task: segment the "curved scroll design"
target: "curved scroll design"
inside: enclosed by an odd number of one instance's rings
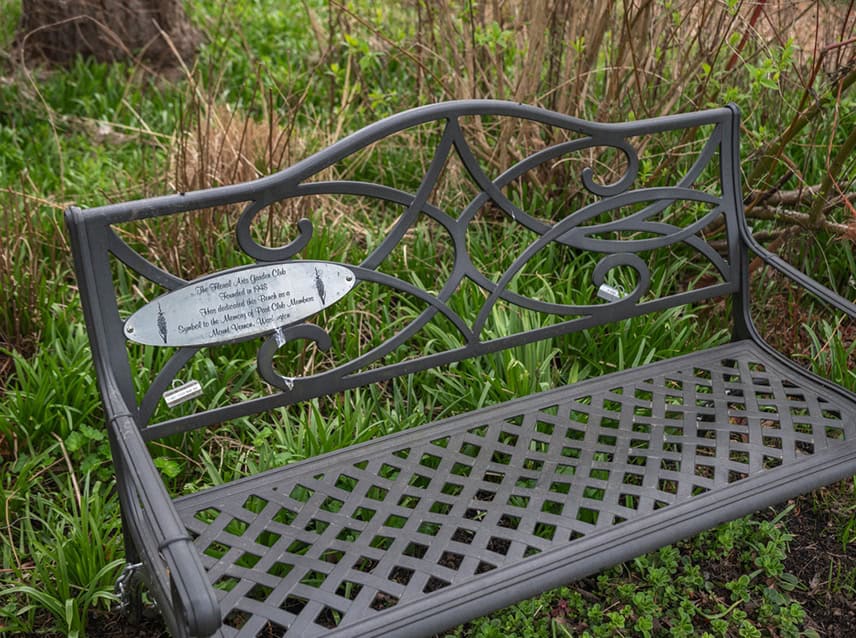
[[[650,272],[646,263],[636,255],[631,253],[614,253],[606,256],[599,261],[592,274],[592,279],[595,287],[599,287],[606,282],[608,272],[618,267],[625,266],[632,268],[638,274],[639,278],[634,289],[624,295],[621,299],[609,305],[616,306],[623,304],[634,304],[648,291],[650,284]]]
[[[592,167],[585,167],[581,173],[582,182],[589,192],[601,196],[613,196],[625,191],[635,180],[638,173],[638,157],[636,151],[626,140],[600,139],[589,137],[558,143],[534,153],[508,169],[495,180],[491,180],[484,172],[464,137],[459,125],[455,122],[450,122],[447,127],[453,131],[456,150],[470,176],[482,191],[470,203],[462,212],[458,222],[468,224],[479,210],[489,201],[493,203],[514,220],[531,230],[540,234],[546,231],[550,226],[530,215],[516,205],[502,193],[501,189],[522,175],[550,161],[571,153],[598,147],[611,147],[623,151],[629,163],[624,173],[615,183],[608,185],[599,185],[594,180]]]
[[[313,227],[310,220],[303,218],[297,222],[299,234],[297,238],[285,246],[274,248],[266,247],[259,244],[252,238],[251,229],[252,222],[261,210],[270,204],[270,202],[257,201],[248,205],[245,209],[236,225],[236,235],[239,246],[250,256],[260,261],[267,261],[271,262],[288,260],[296,255],[307,246],[313,235]]]
[[[594,194],[603,197],[608,197],[622,193],[630,187],[637,177],[639,164],[637,152],[626,140],[615,141],[614,147],[624,152],[628,165],[624,173],[614,184],[602,185],[595,182],[593,177],[594,173],[591,167],[584,168],[581,175],[582,181],[585,188]]]
[[[516,163],[495,179],[488,178],[466,140],[457,115],[446,117],[444,129],[422,182],[413,194],[379,184],[351,181],[311,182],[296,184],[278,194],[285,197],[325,194],[345,194],[369,197],[401,205],[406,208],[380,245],[373,249],[361,264],[360,279],[365,280],[392,252],[421,213],[445,227],[455,252],[455,267],[434,300],[413,289],[406,290],[431,304],[422,314],[383,344],[323,374],[344,378],[395,350],[423,327],[439,311],[444,311],[471,346],[476,344],[495,303],[500,299],[528,309],[567,317],[582,316],[602,322],[622,315],[622,309],[637,305],[650,287],[650,271],[637,253],[682,242],[704,256],[727,282],[730,277],[730,265],[699,234],[723,213],[721,198],[691,188],[722,144],[721,127],[717,125],[693,165],[674,187],[629,190],[638,176],[639,160],[635,147],[627,140],[630,130],[621,135],[612,130],[587,130],[583,127],[565,126],[588,136],[547,146]],[[526,172],[566,154],[596,147],[611,147],[624,154],[627,163],[624,173],[611,184],[598,184],[591,167],[584,168],[579,176],[584,187],[601,199],[553,224],[543,223],[509,200],[501,189]],[[552,242],[604,254],[591,276],[596,287],[604,282],[609,271],[620,266],[630,267],[638,274],[636,287],[617,301],[576,305],[548,303],[510,291],[507,286],[537,252]],[[465,231],[478,210],[490,201],[513,220],[540,235],[494,283],[474,266],[466,250]],[[437,184],[442,168],[451,152],[455,151],[480,191],[454,220],[426,200]],[[466,277],[489,293],[471,327],[465,326],[461,318],[450,315],[446,303]],[[710,212],[684,228],[652,219],[676,201],[695,201],[711,206]],[[583,225],[604,212],[648,201],[652,203],[626,217],[599,224]],[[628,240],[601,239],[595,235],[616,231],[653,234],[659,237]],[[689,294],[686,301],[699,295]]]
[[[279,329],[264,341],[257,354],[257,366],[260,374],[264,380],[273,386],[285,390],[292,390],[294,383],[294,379],[278,374],[273,366],[273,358],[277,350],[289,341],[298,340],[308,340],[314,342],[319,349],[325,352],[329,350],[332,344],[329,334],[317,325],[306,323]]]
[[[661,204],[677,200],[665,199],[625,218],[600,224],[574,228],[563,236],[562,241],[572,247],[590,251],[607,253],[620,250],[636,252],[658,249],[680,242],[685,243],[704,256],[713,265],[723,277],[727,277],[728,264],[711,246],[698,236],[701,231],[713,223],[722,213],[721,207],[717,206],[697,221],[682,228],[663,222],[654,222],[649,219],[666,207]],[[655,234],[660,238],[630,239],[597,239],[592,236],[610,232],[635,232]],[[697,201],[714,205],[713,199],[695,199]],[[692,200],[692,196],[688,195],[685,199]]]
[[[355,274],[358,281],[366,281],[381,284],[411,295],[427,303],[428,307],[398,333],[381,344],[341,365],[337,366],[333,371],[338,376],[343,376],[365,367],[381,359],[403,345],[423,328],[439,312],[449,320],[458,330],[466,343],[473,344],[478,342],[476,335],[467,325],[461,317],[436,297],[406,282],[387,274],[356,266],[349,266]],[[282,389],[292,389],[297,379],[282,376],[273,369],[272,358],[278,348],[291,339],[289,330],[309,329],[306,338],[311,334],[315,342],[324,350],[328,349],[330,341],[328,334],[316,326],[309,324],[302,324],[274,334],[266,340],[259,352],[258,365],[260,373],[264,379],[273,385]],[[328,347],[322,347],[323,342]]]
[[[581,224],[614,208],[658,198],[673,200],[686,199],[718,204],[719,198],[695,190],[671,187],[643,189],[633,191],[588,205],[557,223],[523,250],[501,277],[480,310],[473,328],[476,333],[481,332],[496,302],[502,297],[502,293],[513,279],[536,254],[550,243],[570,234]],[[620,304],[625,304],[627,300],[623,299],[610,304],[582,305],[553,305],[553,313],[565,315],[574,315],[585,314],[591,316],[602,315],[603,321],[619,319],[614,310],[605,306]],[[625,264],[635,268],[646,282],[651,278],[641,270],[642,266],[647,274],[647,268],[639,257],[632,260],[627,260]],[[667,236],[659,240],[654,240],[658,246],[664,246],[674,242]],[[626,250],[633,250],[633,244],[645,241],[618,242]],[[638,294],[631,297],[634,301],[638,300],[646,290],[640,291],[637,285]],[[569,244],[574,240],[572,235],[571,240],[565,239]],[[599,286],[602,281],[595,281]],[[643,209],[638,215],[645,213]],[[644,247],[649,248],[647,242]],[[602,272],[596,269],[596,273]]]
[[[328,392],[483,353],[596,324],[736,291],[737,274],[732,252],[724,256],[710,245],[702,233],[718,220],[725,218],[728,241],[734,240],[734,194],[715,196],[696,188],[696,183],[718,153],[721,162],[730,161],[722,146],[732,140],[730,108],[621,124],[597,124],[541,109],[505,102],[475,100],[431,105],[394,116],[365,128],[282,172],[224,192],[223,201],[248,201],[234,229],[240,250],[258,262],[283,262],[294,259],[313,239],[313,222],[304,218],[297,223],[297,237],[283,246],[264,246],[253,238],[252,228],[262,210],[288,198],[322,195],[358,196],[402,206],[403,210],[379,244],[369,248],[356,265],[346,264],[360,281],[384,285],[426,303],[426,307],[391,337],[365,353],[312,376],[293,379],[279,373],[274,366],[274,356],[284,341],[310,340],[324,351],[332,346],[332,339],[322,326],[305,323],[284,326],[265,336],[257,354],[258,371],[264,380],[287,393],[282,402],[309,397],[321,385]],[[630,268],[637,274],[635,289],[613,301],[594,300],[578,305],[551,303],[521,295],[508,287],[535,255],[552,244],[599,255],[591,275],[595,288],[607,281],[611,270]],[[593,165],[581,168],[579,184],[598,199],[550,224],[511,201],[502,190],[528,172],[569,155],[596,148],[608,148],[624,156],[624,171],[610,183],[598,182]],[[314,176],[375,142],[406,129],[436,121],[443,127],[420,185],[411,192],[383,184],[353,180],[310,181]],[[461,122],[465,116],[514,117],[575,133],[575,138],[546,145],[492,177],[487,174],[466,138]],[[454,258],[452,269],[434,294],[378,270],[423,216],[444,229]],[[667,187],[633,188],[640,172],[640,155],[632,140],[647,134],[712,124],[714,128],[688,170]],[[537,235],[495,279],[480,271],[467,251],[467,231],[480,210],[490,203],[513,223]],[[651,274],[640,253],[665,248],[680,243],[712,264],[722,282],[649,300]],[[369,367],[408,342],[436,316],[446,317],[461,335],[463,345],[455,350],[377,367]],[[560,317],[562,321],[524,333],[486,340],[483,336],[486,323],[499,300],[515,306]],[[461,210],[450,214],[429,201],[450,156],[456,154],[478,192]],[[113,233],[109,248],[119,260],[169,291],[189,283],[151,265]],[[161,371],[141,403],[141,415],[151,417],[159,395],[194,353],[181,348]],[[448,303],[467,279],[485,292],[485,299],[474,318],[464,318],[453,312]],[[680,201],[692,201],[709,209],[684,227],[663,219],[660,213]],[[618,217],[616,211],[626,206],[634,206],[632,213]],[[210,206],[214,195],[196,198]],[[609,221],[597,222],[599,215],[613,214]],[[170,205],[176,210],[187,205],[184,201]],[[720,178],[729,170],[720,165]]]

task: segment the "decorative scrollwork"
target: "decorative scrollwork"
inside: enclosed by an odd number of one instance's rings
[[[620,178],[611,184],[600,184],[594,181],[594,170],[590,167],[585,167],[581,173],[581,179],[586,189],[596,195],[603,197],[610,197],[625,192],[634,182],[638,174],[639,163],[637,151],[626,139],[614,140],[599,145],[615,148],[623,152],[627,161],[627,166]]]
[[[308,340],[314,342],[319,349],[326,352],[330,349],[332,341],[328,332],[316,325],[308,323],[304,323],[277,330],[263,342],[257,354],[257,364],[258,370],[263,379],[273,386],[283,390],[291,390],[294,385],[294,379],[280,374],[273,368],[273,358],[279,348],[289,341],[298,340]]]
[[[473,330],[476,334],[480,334],[495,303],[500,299],[511,281],[537,253],[550,243],[559,241],[563,238],[565,243],[591,250],[587,242],[594,241],[587,237],[576,238],[574,232],[583,232],[579,228],[583,223],[604,213],[625,206],[632,205],[655,199],[687,199],[712,203],[720,203],[717,198],[691,189],[671,187],[642,189],[623,193],[588,205],[559,221],[526,247],[502,275],[482,307],[474,324]],[[587,314],[593,316],[603,312],[604,304],[582,306],[570,305],[563,305],[553,310],[556,314],[569,315]],[[662,245],[668,245],[671,241],[668,237],[657,240]],[[624,247],[632,251],[634,242],[628,242]],[[626,263],[632,267],[639,264],[640,260]],[[611,319],[617,318],[612,314]]]
[[[735,291],[735,264],[712,248],[701,231],[723,217],[731,233],[735,206],[728,196],[715,196],[701,191],[695,183],[718,153],[722,159],[731,113],[725,109],[678,118],[661,118],[624,124],[594,124],[564,115],[504,102],[468,101],[414,110],[372,125],[283,171],[229,193],[230,201],[248,202],[234,228],[239,247],[250,257],[261,262],[288,262],[305,249],[313,236],[313,224],[306,218],[297,222],[298,236],[284,246],[265,246],[253,236],[253,225],[266,207],[290,198],[313,196],[356,196],[393,204],[403,209],[382,239],[349,265],[357,280],[388,287],[425,303],[396,332],[370,349],[305,378],[288,378],[275,369],[274,357],[286,341],[313,341],[322,352],[331,348],[333,340],[325,328],[309,323],[286,325],[264,336],[256,356],[259,374],[268,384],[287,392],[258,399],[260,405],[284,404],[335,390],[418,370],[589,326]],[[634,289],[605,302],[580,298],[579,305],[549,303],[509,290],[509,285],[539,251],[552,244],[596,254],[591,278],[596,289],[607,283],[613,270],[627,268],[635,272]],[[357,180],[317,180],[326,169],[390,135],[431,121],[443,128],[421,182],[413,191]],[[623,166],[623,172],[609,183],[599,183],[593,163],[579,172],[582,186],[597,199],[574,211],[559,211],[563,215],[554,224],[512,201],[506,187],[532,170],[589,149],[607,149]],[[471,116],[516,117],[575,134],[527,155],[497,175],[489,175],[465,137],[461,118]],[[713,129],[693,164],[671,187],[632,189],[640,169],[639,150],[630,142],[651,133],[712,125]],[[455,258],[450,272],[426,290],[383,272],[382,267],[415,225],[426,218],[441,225]],[[492,204],[515,223],[537,235],[498,278],[480,271],[468,252],[468,232],[479,211]],[[723,282],[648,300],[652,274],[640,253],[661,249],[680,242],[713,263]],[[499,300],[521,308],[562,317],[560,321],[512,335],[484,339],[484,325]],[[457,154],[478,191],[461,211],[443,211],[433,195],[451,155]],[[411,343],[434,317],[444,316],[460,334],[459,346],[390,362],[386,358],[400,348]],[[148,263],[116,235],[109,237],[109,248],[116,257],[148,279],[172,291],[189,283]],[[197,349],[180,349],[161,371],[142,400],[141,411],[145,421],[153,414],[161,393]],[[465,318],[452,311],[453,297],[469,281],[487,293],[476,318]],[[710,208],[680,227],[662,212],[676,202],[689,200]],[[233,416],[244,409],[230,406],[222,412]],[[171,427],[182,428],[183,417],[175,418]]]
[[[647,264],[634,253],[682,241],[704,254],[724,275],[726,266],[720,257],[695,233],[710,222],[718,209],[687,229],[649,220],[677,199],[692,199],[712,204],[720,203],[718,199],[692,189],[690,185],[710,159],[719,139],[707,144],[702,155],[677,187],[627,192],[638,176],[639,160],[637,151],[625,136],[590,132],[589,136],[552,145],[523,159],[493,180],[486,175],[465,138],[457,118],[448,118],[428,169],[418,189],[411,194],[379,184],[343,181],[294,183],[279,195],[285,197],[328,194],[349,194],[374,198],[403,205],[405,209],[384,240],[362,263],[359,278],[391,286],[428,302],[429,306],[422,314],[394,336],[370,351],[327,372],[341,379],[375,362],[404,343],[423,327],[438,311],[450,318],[469,344],[475,344],[492,307],[499,298],[532,310],[566,316],[598,316],[607,311],[611,317],[616,312],[605,308],[625,307],[637,303],[649,289],[651,276]],[[596,183],[591,166],[583,169],[581,178],[584,188],[603,199],[581,209],[552,225],[541,222],[511,202],[500,190],[513,180],[543,163],[570,153],[598,147],[612,148],[624,154],[627,167],[618,179],[608,184]],[[555,304],[528,298],[508,290],[507,285],[535,253],[551,242],[557,242],[571,247],[607,253],[597,264],[592,275],[596,288],[605,282],[609,271],[620,266],[631,267],[638,275],[635,289],[608,304],[594,302],[582,305]],[[435,296],[376,271],[421,213],[442,224],[449,233],[455,250],[456,265],[440,292]],[[476,211],[490,200],[513,219],[540,235],[496,283],[483,276],[469,258],[463,236]],[[457,152],[472,179],[481,190],[455,221],[429,203],[428,198],[452,149]],[[486,290],[489,295],[471,329],[462,319],[450,311],[446,303],[465,277]],[[310,236],[302,236],[287,246],[275,249],[258,246],[250,237],[249,225],[262,206],[255,202],[245,211],[239,226],[239,240],[246,251],[258,259],[282,258],[283,252],[294,253],[303,247]],[[259,354],[259,369],[264,378],[277,387],[291,389],[295,380],[274,372],[271,359],[278,346],[273,335],[266,340]],[[640,203],[647,199],[654,201],[649,206],[624,218],[602,224],[582,225],[593,218],[623,205]],[[626,242],[600,239],[591,236],[598,232],[637,231],[659,234],[660,238]]]
[[[636,286],[630,292],[626,292],[619,300],[613,301],[609,305],[616,306],[620,304],[634,304],[650,289],[650,272],[647,264],[637,255],[630,253],[615,253],[603,257],[596,265],[592,274],[592,279],[596,288],[600,288],[606,281],[608,272],[619,267],[624,266],[632,268],[638,275]]]
[[[641,210],[625,217],[602,223],[576,227],[567,232],[562,238],[562,243],[577,249],[606,253],[621,251],[638,253],[643,251],[660,249],[679,242],[683,242],[705,257],[719,272],[723,277],[727,277],[728,264],[706,241],[697,235],[722,215],[719,199],[702,192],[683,188],[681,197],[671,196],[656,200]],[[692,201],[710,205],[712,209],[694,222],[684,227],[680,227],[664,222],[650,220],[655,216],[677,201]],[[660,237],[608,239],[597,238],[596,235],[621,232],[628,233],[632,232],[654,234]]]
[[[477,343],[477,338],[460,316],[453,311],[438,297],[399,279],[384,273],[361,267],[348,265],[356,275],[358,280],[380,284],[411,295],[427,303],[428,307],[424,310],[396,334],[370,350],[325,373],[340,379],[353,372],[362,369],[392,352],[419,332],[438,312],[446,318],[458,329],[467,344]],[[285,343],[299,337],[315,341],[319,348],[326,351],[330,346],[330,335],[313,324],[300,324],[279,330],[267,338],[260,349],[257,359],[259,371],[263,378],[276,387],[292,390],[296,379],[282,376],[273,369],[272,358],[277,349]]]
[[[238,244],[245,253],[257,260],[271,262],[284,261],[293,257],[306,247],[313,235],[313,227],[310,220],[303,218],[298,221],[297,225],[299,233],[298,237],[286,245],[274,248],[263,246],[253,239],[251,231],[252,222],[261,210],[270,204],[270,202],[255,201],[246,207],[236,225],[236,236]]]
[[[468,225],[480,208],[490,201],[517,222],[536,233],[543,235],[551,226],[532,216],[512,202],[501,190],[514,180],[551,160],[576,152],[599,147],[611,147],[622,151],[628,159],[627,169],[617,182],[609,185],[600,185],[594,182],[592,169],[588,167],[583,169],[581,178],[585,186],[590,192],[604,197],[622,193],[633,183],[638,172],[638,158],[635,148],[623,139],[613,141],[592,137],[581,138],[555,144],[531,154],[509,168],[494,180],[490,179],[483,170],[457,124],[451,121],[448,126],[453,132],[455,148],[470,176],[482,192],[472,199],[460,215],[459,223]]]

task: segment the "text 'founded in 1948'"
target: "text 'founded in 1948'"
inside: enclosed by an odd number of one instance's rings
[[[355,274],[345,266],[323,262],[298,261],[280,264],[252,266],[201,279],[155,299],[138,310],[125,322],[124,333],[129,340],[148,345],[181,347],[207,345],[237,340],[265,333],[308,317],[329,306],[347,294],[355,284]]]

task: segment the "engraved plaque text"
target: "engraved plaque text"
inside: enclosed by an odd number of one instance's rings
[[[196,280],[181,288],[156,298],[135,312],[125,323],[124,332],[128,339],[142,344],[158,346],[197,346],[228,342],[263,334],[313,315],[342,298],[355,284],[355,274],[345,266],[323,262],[295,261],[272,265],[258,265],[234,270]]]

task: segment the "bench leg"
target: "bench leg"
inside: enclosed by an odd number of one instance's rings
[[[126,564],[114,584],[114,593],[119,597],[119,608],[126,616],[129,623],[135,626],[142,624],[144,608],[142,594],[143,579],[141,571],[142,565],[140,554],[130,532],[131,524],[126,513],[127,503],[129,496],[125,489],[123,472],[124,468],[117,462],[116,466],[117,474],[117,490],[119,499]],[[115,435],[112,429],[108,428],[109,437],[113,460],[121,458],[115,439]]]

